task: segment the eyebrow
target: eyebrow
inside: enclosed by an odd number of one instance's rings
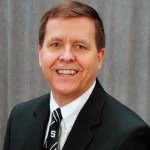
[[[81,43],[86,45],[90,45],[89,44],[86,40],[82,39],[79,39],[75,40],[71,40],[73,44],[74,43]],[[57,37],[53,37],[49,39],[48,43],[50,43],[54,41],[64,42],[62,41],[65,41],[61,38]]]
[[[53,37],[49,39],[49,42],[58,41],[63,41],[63,39],[57,37]]]
[[[87,40],[81,39],[77,40],[73,40],[73,43],[82,43],[86,45],[90,44],[86,41]]]

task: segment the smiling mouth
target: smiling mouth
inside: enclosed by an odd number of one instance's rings
[[[58,74],[68,76],[77,74],[79,72],[77,70],[69,69],[61,69],[56,71]]]

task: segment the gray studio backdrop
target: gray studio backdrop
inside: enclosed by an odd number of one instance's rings
[[[105,61],[102,69],[98,76],[106,91],[140,115],[144,120],[150,124],[150,69],[150,0],[83,0],[80,2],[84,2],[94,7],[101,15],[104,22],[107,40],[107,49]],[[2,147],[3,140],[6,127],[6,123],[11,110],[15,104],[34,98],[49,91],[48,84],[43,78],[38,62],[37,46],[39,21],[43,13],[54,4],[60,2],[60,0],[0,0],[0,146]]]

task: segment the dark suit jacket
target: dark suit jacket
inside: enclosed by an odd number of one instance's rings
[[[71,131],[64,146],[63,150],[150,150],[150,129],[148,125],[138,116],[133,112],[113,98],[104,91],[97,79],[96,85],[90,97],[84,106],[79,114]],[[4,150],[42,150],[42,147],[46,128],[49,117],[49,104],[50,94],[47,94],[40,97],[18,105],[14,107],[10,116],[8,123],[4,146]]]

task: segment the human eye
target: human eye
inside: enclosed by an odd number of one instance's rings
[[[79,50],[86,49],[86,47],[85,46],[81,44],[78,44],[74,47],[77,49],[81,49]]]
[[[61,47],[61,43],[55,42],[53,43],[51,43],[50,46],[52,47],[56,47],[57,48]]]

